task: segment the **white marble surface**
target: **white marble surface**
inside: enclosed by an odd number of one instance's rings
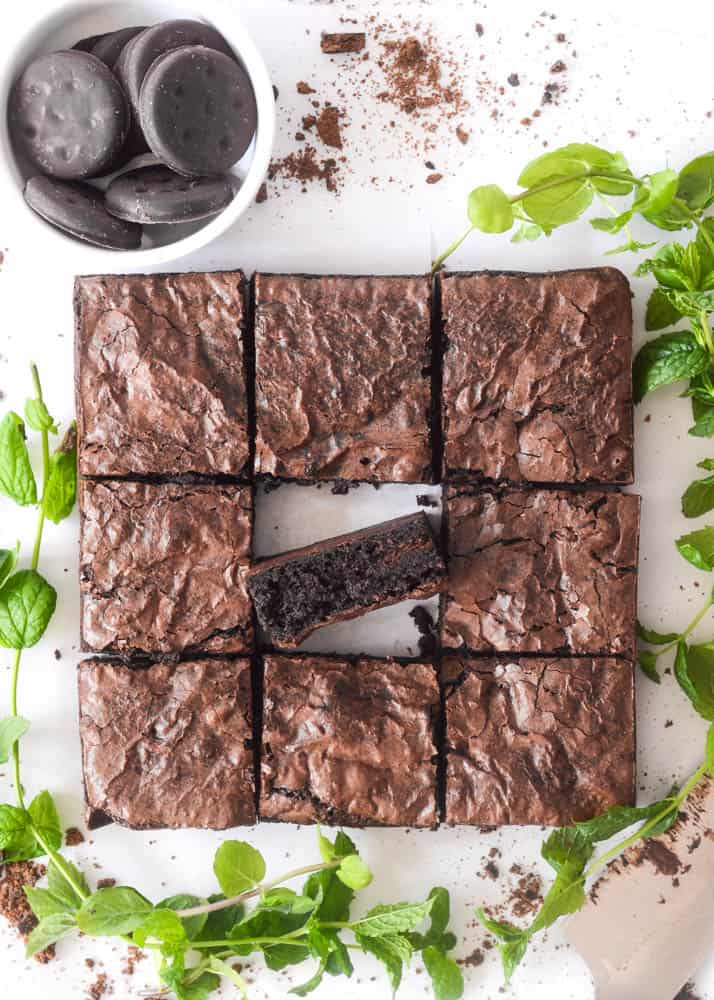
[[[304,79],[338,103],[333,63],[318,51],[319,30],[339,27],[340,15],[365,20],[394,7],[430,25],[464,62],[472,108],[462,119],[473,136],[466,147],[456,141],[452,123],[444,124],[426,150],[403,145],[405,118],[388,105],[358,101],[344,134],[351,168],[339,197],[314,184],[306,193],[281,186],[219,242],[173,269],[219,268],[359,272],[420,271],[462,229],[465,195],[474,184],[495,180],[512,187],[522,163],[548,145],[586,139],[625,150],[636,170],[681,163],[714,145],[708,32],[691,28],[702,5],[684,0],[676,8],[651,2],[548,3],[557,18],[545,21],[536,2],[345,3],[312,4],[274,0],[224,0],[239,9],[262,49],[280,92],[278,153],[296,148],[292,136],[307,107],[294,85]],[[28,361],[33,357],[41,366],[51,411],[67,422],[72,416],[72,276],[87,267],[85,258],[49,255],[19,209],[14,191],[0,190],[0,247],[5,257],[0,274],[0,387],[3,407],[21,408],[29,386]],[[34,723],[23,745],[24,780],[31,791],[47,786],[56,794],[67,825],[83,821],[74,671],[78,657],[77,516],[59,528],[47,527],[43,569],[60,591],[60,608],[43,642],[24,657],[20,708]],[[436,883],[451,889],[459,955],[469,955],[485,938],[474,923],[473,906],[506,897],[511,863],[540,871],[538,830],[504,829],[493,834],[445,829],[437,832],[364,831],[355,836],[377,877],[364,902],[420,896]],[[665,390],[637,410],[637,489],[644,497],[640,594],[640,616],[655,626],[681,626],[692,614],[708,581],[677,556],[671,540],[685,528],[678,502],[698,459],[714,452],[712,445],[687,437],[688,405]],[[117,877],[155,897],[182,890],[212,891],[211,857],[220,835],[187,831],[141,834],[109,826],[71,853],[94,874]],[[638,678],[638,783],[643,800],[662,793],[698,761],[704,729],[668,676],[659,689]],[[113,982],[113,998],[150,996],[151,962],[141,963],[132,979],[121,975],[123,948],[77,940],[60,946],[58,959],[47,968],[26,963],[16,939],[0,925],[0,980],[24,997],[80,998],[93,978],[82,959],[100,958]],[[258,544],[266,551],[290,540],[290,510],[302,541],[348,527],[410,507],[414,488],[379,490],[364,487],[344,498],[317,491],[307,516],[303,504],[312,491],[282,489],[268,498],[258,517]],[[508,989],[502,991],[494,952],[477,968],[465,968],[467,998],[535,1000],[589,1000],[593,991],[582,961],[565,947],[557,929],[540,939]],[[460,266],[538,269],[597,264],[609,240],[582,223],[541,244],[512,246],[502,237],[472,238],[453,261]],[[343,641],[387,652],[415,644],[416,634],[403,606],[347,628],[340,626]],[[242,832],[265,852],[271,870],[309,862],[316,854],[313,830],[270,826]],[[382,973],[365,959],[352,981],[327,981],[315,997],[355,1000],[389,995]],[[17,32],[49,13],[53,3],[28,0],[3,7],[0,59],[6,58]],[[538,105],[550,64],[561,56],[569,64],[567,93],[529,128],[518,123]],[[248,973],[254,997],[274,1000],[300,979],[267,973],[256,959]],[[34,514],[1,505],[2,543],[31,536]],[[509,89],[494,120],[484,76],[502,85],[513,71],[520,76],[520,88]],[[502,879],[494,882],[479,875],[490,846],[500,848]],[[714,999],[714,960],[694,977],[700,997]],[[424,972],[407,977],[401,996],[426,996]],[[648,282],[634,280],[638,341]],[[432,186],[425,184],[425,160],[432,160],[445,179]],[[0,680],[9,680],[9,657],[0,655]],[[9,776],[0,775],[0,799],[9,796]],[[567,34],[568,46],[554,43],[555,32]],[[392,118],[397,123],[387,139],[383,125]],[[486,28],[480,41],[473,30],[476,20]],[[392,174],[399,182],[371,181]],[[700,633],[711,637],[712,621]]]

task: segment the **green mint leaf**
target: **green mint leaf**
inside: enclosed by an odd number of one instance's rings
[[[334,869],[327,869],[310,875],[303,888],[303,894],[316,901],[317,905],[313,919],[324,922],[341,922],[349,919],[351,905],[354,899],[354,891],[339,879]]]
[[[651,645],[666,645],[678,639],[680,633],[661,633],[656,630],[645,628],[638,620],[636,624],[637,635],[641,640]]]
[[[62,855],[56,855],[50,861],[48,868],[48,885],[50,893],[65,904],[67,910],[77,910],[82,903],[82,898],[72,886],[77,885],[83,892],[88,894],[90,890],[85,877],[79,869]],[[65,876],[66,873],[71,880],[71,884]]]
[[[497,946],[500,954],[504,974],[504,978],[506,985],[509,983],[516,969],[524,957],[527,950],[530,938],[527,934],[514,941],[502,943]]]
[[[213,869],[221,889],[229,898],[252,888],[264,879],[266,868],[265,862],[259,851],[246,842],[229,840],[222,843],[215,854]]]
[[[532,242],[545,235],[549,235],[543,227],[535,223],[523,222],[515,231],[511,238],[511,243],[518,243],[526,241]]]
[[[707,731],[705,746],[705,761],[710,777],[714,777],[714,724],[712,724]]]
[[[597,230],[612,234],[619,232],[628,223],[632,217],[632,209],[615,216],[610,217],[594,218],[590,220],[591,226]]]
[[[714,291],[681,291],[673,289],[667,289],[662,292],[673,307],[677,309],[681,315],[698,320],[702,312],[709,312],[714,310]]]
[[[15,742],[28,730],[30,724],[28,720],[19,716],[10,716],[0,720],[0,764],[5,764],[8,760]]]
[[[23,422],[15,412],[9,412],[0,423],[0,491],[18,504],[25,506],[37,503],[37,488],[26,445]]]
[[[506,921],[501,921],[488,917],[483,908],[479,907],[476,911],[476,915],[485,928],[491,932],[499,941],[506,942],[512,942],[520,939],[524,936],[525,932]]]
[[[558,874],[564,869],[583,868],[589,861],[593,853],[593,843],[592,838],[575,826],[554,829],[542,846],[541,855]]]
[[[178,945],[188,940],[185,928],[180,918],[170,908],[163,909],[157,908],[150,911],[138,926],[133,930],[133,939],[142,948],[148,939],[153,939],[169,945]]]
[[[11,550],[7,549],[0,549],[0,586],[6,580],[17,564],[21,544],[17,542],[15,548]]]
[[[714,475],[693,481],[685,491],[682,497],[682,513],[689,518],[698,517],[714,509]]]
[[[35,570],[22,570],[9,577],[0,589],[0,646],[16,649],[28,648],[37,643],[44,633],[56,607],[57,594],[53,587]]]
[[[75,911],[72,907],[68,907],[65,901],[52,894],[48,889],[29,886],[25,886],[24,890],[30,906],[34,915],[40,920],[59,913],[65,914],[67,913],[71,914]]]
[[[505,192],[498,185],[490,184],[475,188],[469,194],[467,206],[468,217],[472,225],[478,230],[488,233],[501,233],[510,229],[514,221],[513,209]]]
[[[405,960],[399,950],[399,944],[395,948],[394,941],[398,940],[397,936],[371,937],[367,935],[362,935],[356,932],[355,937],[357,942],[365,953],[371,954],[385,967],[393,995],[396,993],[401,983],[403,967]]]
[[[29,957],[55,943],[73,930],[76,926],[73,915],[64,913],[56,913],[45,918],[32,930],[28,937],[26,947],[26,956]]]
[[[244,908],[239,904],[232,905],[213,911],[206,915],[206,921],[200,933],[193,935],[187,928],[187,932],[192,939],[203,941],[222,940],[228,937],[232,928],[244,919]],[[207,902],[211,903],[225,900],[227,898],[222,894],[215,894],[208,897]],[[187,926],[195,918],[186,918],[183,925]],[[206,954],[210,953],[210,949],[202,949]],[[218,952],[222,948],[216,948]]]
[[[281,938],[303,928],[310,918],[310,913],[296,914],[283,912],[277,909],[256,909],[230,930],[228,937],[234,942],[233,949],[237,955],[246,955],[262,949],[267,966],[276,972],[289,965],[304,961],[309,956],[309,950],[304,943],[253,944],[252,939],[265,937]]]
[[[509,982],[517,966],[525,955],[530,937],[529,931],[524,931],[504,921],[498,921],[487,916],[482,908],[478,908],[476,914],[481,923],[497,938],[499,951],[502,962],[505,981]]]
[[[710,403],[696,397],[692,399],[692,408],[695,424],[688,431],[689,435],[700,437],[714,437],[714,398]]]
[[[372,874],[366,865],[356,853],[343,858],[337,872],[337,877],[345,884],[351,888],[357,890],[363,889],[371,883],[373,879]]]
[[[709,356],[689,331],[682,331],[662,335],[646,343],[636,355],[633,366],[633,389],[635,402],[641,402],[647,393],[665,385],[698,375],[709,367]]]
[[[339,830],[335,838],[334,845],[336,858],[342,858],[352,854],[357,854],[359,853],[354,843],[348,835],[341,830]]]
[[[318,845],[321,856],[324,862],[329,863],[335,859],[335,850],[334,846],[330,840],[322,834],[321,828],[318,823],[317,828]]]
[[[637,656],[637,661],[644,674],[652,681],[658,684],[661,684],[661,678],[657,669],[657,656],[650,651],[640,650]]]
[[[654,242],[648,243],[643,243],[633,239],[632,239],[625,243],[605,252],[605,256],[609,256],[628,252],[637,253],[645,249],[649,249],[656,244]]]
[[[593,198],[593,187],[587,179],[564,180],[558,186],[550,187],[527,196],[522,199],[523,207],[533,221],[544,226],[556,227],[575,220],[589,207]]]
[[[577,860],[569,864],[563,865],[547,893],[539,910],[529,929],[531,935],[552,925],[559,917],[576,912],[582,907],[585,901],[585,894],[584,865]]]
[[[679,642],[674,667],[677,681],[697,712],[708,721],[714,721],[714,643],[707,643],[688,647],[684,642]]]
[[[187,909],[206,904],[208,900],[189,894],[176,894],[161,901],[156,904],[156,909],[177,910]],[[180,918],[187,937],[192,940],[197,938],[206,925],[208,918],[207,912],[190,917]],[[237,916],[226,928],[226,932],[241,917]],[[214,938],[205,938],[209,940]]]
[[[647,200],[642,204],[638,205],[638,209],[646,219],[657,218],[667,211],[677,193],[678,181],[678,175],[674,170],[665,169],[649,176]]]
[[[209,970],[216,974],[220,977],[228,979],[231,983],[237,987],[240,995],[243,1000],[248,997],[247,990],[247,984],[236,969],[226,962],[212,955],[209,960]]]
[[[402,903],[386,905],[379,905],[371,909],[364,917],[352,922],[351,927],[364,936],[379,937],[386,934],[401,934],[415,930],[418,926],[429,914],[434,902],[433,898],[420,903]]]
[[[290,989],[290,993],[301,997],[306,996],[315,990],[321,984],[327,965],[327,958],[320,960],[314,974],[305,982],[297,986]]]
[[[45,404],[42,400],[33,398],[26,401],[25,408],[25,422],[34,430],[40,432],[47,431],[53,434],[57,434],[58,428],[56,423],[49,413]]]
[[[28,807],[28,811],[34,828],[47,846],[52,850],[57,851],[62,847],[62,830],[58,811],[51,795],[47,790],[43,790],[35,796]]]
[[[584,838],[594,842],[607,840],[616,834],[639,822],[645,822],[655,817],[664,810],[675,808],[674,799],[666,798],[642,807],[620,806],[614,806],[590,820],[575,824],[576,829]]]
[[[698,157],[691,161],[680,171],[677,195],[689,208],[695,211],[702,211],[714,203],[714,153],[709,153]]]
[[[464,989],[464,982],[462,973],[455,961],[445,956],[433,946],[429,946],[421,953],[427,971],[431,979],[435,1000],[458,1000],[462,997]]]
[[[714,459],[704,459],[697,463],[697,467],[709,471],[714,471]]]
[[[0,805],[0,849],[3,853],[3,860],[7,862],[26,860],[38,856],[39,850],[32,828],[30,815],[26,810],[10,805]]]
[[[591,169],[610,170],[621,172],[627,171],[627,164],[621,154],[613,153],[589,143],[574,143],[553,150],[538,157],[527,165],[518,177],[518,184],[525,189],[550,179],[554,176],[561,177],[579,176]]]
[[[430,943],[434,943],[435,940],[442,937],[447,930],[450,917],[450,898],[448,890],[442,887],[433,887],[430,892],[428,898],[432,900],[432,906],[430,912],[430,927],[426,937],[431,938]]]
[[[262,895],[258,906],[263,909],[277,909],[284,913],[303,914],[312,912],[316,907],[316,901],[307,896],[298,894],[289,888],[280,886],[269,890]]]
[[[707,572],[714,570],[714,526],[707,526],[679,537],[675,543],[680,554],[689,562],[697,568]]]
[[[645,329],[650,332],[660,330],[672,326],[680,319],[681,315],[660,288],[654,288],[647,302],[645,322]]]
[[[77,471],[76,430],[73,426],[67,433],[61,445],[50,458],[49,477],[42,497],[42,508],[45,516],[55,524],[59,523],[70,515],[74,506],[76,495]]]
[[[131,933],[143,923],[153,908],[151,903],[133,888],[121,886],[98,890],[83,903],[77,914],[77,924],[84,933],[94,936],[113,936]]]
[[[213,972],[203,972],[200,977],[187,984],[172,987],[174,988],[178,1000],[205,1000],[209,995],[220,987],[220,977]]]

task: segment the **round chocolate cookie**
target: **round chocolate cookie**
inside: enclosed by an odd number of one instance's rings
[[[138,249],[141,243],[142,231],[139,225],[117,219],[106,210],[101,192],[86,184],[58,180],[41,176],[35,176],[27,181],[24,193],[27,204],[48,222],[82,240],[106,248],[121,250]]]
[[[126,99],[117,80],[105,64],[93,55],[76,50],[66,50],[39,57],[25,68],[15,83],[9,100],[8,119],[12,138],[32,163],[44,173],[66,179],[79,179],[100,174],[114,161],[124,142],[127,133],[129,117]]]
[[[127,42],[144,30],[146,26],[142,25],[125,28],[109,33],[98,38],[95,44],[89,51],[112,69]]]
[[[77,50],[87,52],[91,52],[94,46],[102,39],[107,37],[110,33],[101,34],[90,36],[79,40],[71,46],[71,50]]]
[[[257,121],[256,101],[250,81],[242,66],[222,53],[202,46],[184,46],[159,57],[152,65],[146,75],[141,89],[140,108],[142,129],[152,152],[176,172],[188,176],[214,175],[224,173],[245,153],[255,132]]]
[[[115,179],[109,186],[105,194],[107,211],[121,219],[144,224],[176,223],[199,220],[216,214],[228,205],[233,197],[233,187],[226,177],[184,178],[162,165],[146,167],[128,172]]]

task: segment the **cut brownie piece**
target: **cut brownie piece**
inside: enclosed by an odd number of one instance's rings
[[[439,712],[439,690],[433,666],[422,663],[400,663],[388,660],[269,656],[265,660],[260,809],[261,819],[300,823],[324,822],[333,825],[435,826],[437,821],[434,730]]]
[[[332,479],[390,482],[429,482],[433,477],[431,442],[430,325],[431,285],[428,277],[369,277],[256,274],[255,281],[256,398],[257,426],[255,473],[297,480]]]
[[[252,747],[251,669],[249,660],[224,660],[212,659],[134,668],[99,660],[85,660],[79,667],[79,710],[85,792],[90,827],[113,821],[133,828],[192,827],[222,829],[255,822],[254,753]]]
[[[629,483],[633,482],[632,329],[631,292],[626,278],[614,268],[596,268],[547,274],[489,273],[456,273],[439,276],[445,337],[442,407],[444,446],[444,473],[447,478],[476,478],[541,483]]]
[[[635,638],[640,497],[633,494],[480,488],[451,486],[446,493],[448,584],[442,615],[442,641],[445,646],[482,651],[633,655]]]
[[[76,352],[76,397],[79,437],[79,472],[84,475],[140,475],[173,477],[186,474],[241,476],[248,471],[249,441],[243,330],[245,314],[243,276],[241,271],[140,276],[87,276],[75,280]]]
[[[250,487],[80,481],[79,496],[81,521],[80,574],[82,642],[84,650],[173,654],[186,651],[239,652],[251,650],[254,640],[251,604],[245,581],[250,559],[252,512]]]
[[[442,667],[446,699],[446,822],[475,825],[528,824],[564,825],[590,818],[616,804],[631,804],[634,800],[635,749],[634,682],[632,663],[615,659],[559,659],[529,658],[501,661],[447,656]]]
[[[426,515],[419,512],[286,552],[258,563],[248,573],[248,586],[259,622],[276,645],[291,648],[298,645],[318,628],[408,599],[423,599],[441,591],[445,585],[445,566],[436,546]]]

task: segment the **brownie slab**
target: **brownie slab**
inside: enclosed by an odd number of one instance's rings
[[[613,805],[634,803],[635,757],[634,682],[632,663],[614,659],[562,659],[528,658],[501,661],[450,656],[442,664],[446,709],[446,821],[450,824],[491,825],[514,824],[565,825],[595,816]]]
[[[441,591],[445,585],[445,568],[425,514],[419,512],[286,552],[256,564],[248,573],[248,586],[259,622],[275,644],[289,649],[297,646],[318,628],[408,599],[423,599]]]
[[[113,821],[135,829],[192,827],[222,829],[255,822],[254,753],[252,747],[251,678],[250,661],[212,659],[134,668],[99,660],[87,660],[79,665],[79,716],[86,803],[90,827]]]
[[[80,481],[79,500],[81,523],[80,560],[81,624],[82,648],[98,652],[173,654],[187,651],[240,652],[251,650],[254,638],[251,605],[245,582],[250,557],[252,514],[250,487]]]
[[[442,415],[445,477],[550,483],[631,483],[633,479],[632,332],[631,292],[626,278],[613,267],[542,274],[496,273],[456,273],[439,276],[444,332]]]
[[[442,643],[447,647],[478,651],[633,655],[635,642],[640,497],[631,494],[482,488],[450,486],[446,492],[448,583],[442,614]]]
[[[351,826],[381,825],[431,827],[437,823],[434,727],[439,711],[439,691],[435,671],[431,665],[370,659],[353,660],[312,656],[294,657],[275,655],[265,658],[263,725],[259,814],[262,819],[300,823],[321,822]]]
[[[245,309],[241,271],[140,276],[86,276],[75,280],[75,367],[80,473],[89,476],[175,476],[184,474],[241,476],[248,472],[249,438],[243,332]]]
[[[255,279],[255,326],[257,435],[255,461],[255,474],[298,480],[338,479],[389,482],[431,482],[433,477],[430,425],[431,395],[431,349],[430,326],[431,286],[429,277],[369,277],[256,274]]]

